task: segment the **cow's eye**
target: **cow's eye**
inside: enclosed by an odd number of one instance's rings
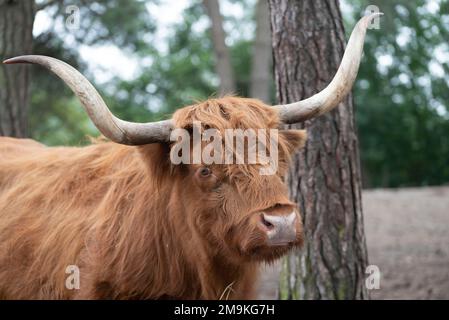
[[[212,172],[210,168],[206,167],[204,167],[200,169],[200,174],[202,177],[206,177],[210,176]]]

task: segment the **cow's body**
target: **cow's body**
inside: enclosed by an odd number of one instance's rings
[[[181,232],[170,225],[174,220],[168,219],[170,194],[180,187],[174,179],[173,184],[161,184],[163,190],[155,187],[150,168],[145,168],[139,148],[123,146],[111,143],[102,143],[83,148],[48,148],[31,141],[7,138],[0,138],[0,239],[0,294],[2,298],[179,298],[219,298],[222,291],[233,282],[234,292],[242,292],[234,298],[248,298],[250,284],[254,282],[255,270],[250,266],[227,269],[226,261],[208,261],[200,247],[201,241]],[[64,286],[69,275],[65,273],[68,265],[80,266],[81,279],[80,290],[69,290]],[[153,161],[157,161],[160,145],[151,145],[141,148],[154,156]]]
[[[34,141],[0,137],[0,297],[5,298],[36,299],[105,298],[173,298],[190,299],[249,298],[253,296],[258,266],[262,259],[253,258],[255,251],[243,257],[219,242],[218,238],[226,238],[240,222],[231,221],[242,218],[232,211],[223,223],[229,222],[229,227],[213,225],[220,217],[206,217],[204,213],[195,213],[196,207],[207,208],[210,194],[201,199],[204,191],[196,191],[188,174],[184,176],[180,167],[170,165],[167,145],[124,146],[109,142],[101,142],[85,147],[47,147]],[[252,191],[253,180],[244,181],[241,193],[259,203],[276,201],[275,194],[281,187],[267,181]],[[277,126],[277,120],[273,111],[253,101],[255,110],[261,114],[259,120],[250,113],[245,118],[244,113],[233,116],[247,126],[258,126],[257,121],[263,121],[265,126]],[[79,266],[81,278],[79,291],[66,289],[66,279],[70,277],[67,266]],[[181,110],[178,120],[180,125],[192,117],[191,112],[186,117]],[[242,109],[231,101],[242,102],[235,97],[224,101],[232,108]],[[194,117],[202,117],[210,108],[206,103]],[[238,204],[236,199],[236,208],[229,211],[244,210],[245,203]],[[274,259],[287,251],[276,252],[269,253]],[[245,226],[241,238],[253,232]],[[281,184],[281,179],[277,176],[262,179],[272,179]],[[241,173],[236,165],[233,174],[240,177]],[[267,188],[266,184],[272,184],[276,191]],[[198,222],[201,226],[197,227],[190,225]],[[198,214],[189,220],[189,214]],[[217,237],[209,236],[216,231]]]
[[[297,206],[288,199],[288,191],[284,183],[290,157],[296,149],[304,145],[306,135],[303,130],[277,130],[281,125],[302,122],[328,112],[337,106],[350,90],[356,77],[361,57],[366,30],[373,19],[381,14],[374,13],[360,19],[351,34],[344,56],[335,76],[326,88],[309,98],[288,104],[270,107],[257,100],[231,97],[210,100],[180,109],[169,119],[157,122],[135,123],[120,120],[112,114],[99,94],[84,76],[62,61],[50,57],[30,55],[8,59],[3,63],[34,63],[44,66],[63,80],[79,98],[93,122],[103,135],[116,143],[102,142],[83,148],[48,148],[32,140],[0,139],[0,298],[80,298],[93,299],[118,298],[122,299],[169,298],[191,299],[252,298],[258,264],[275,260],[303,243],[302,223]],[[224,137],[227,129],[269,129],[270,134],[255,143],[247,141],[247,150],[262,150],[275,160],[276,171],[267,176],[260,173],[267,163],[212,163],[203,159],[200,163],[170,161],[169,153],[177,148],[168,139],[178,129],[187,132],[193,131],[193,145],[201,147],[205,140],[195,140],[195,123],[200,123],[201,130],[215,129]],[[76,273],[77,267],[81,273],[80,290],[66,288],[67,271]],[[238,148],[231,147],[230,156],[245,160]],[[277,148],[266,148],[275,139]],[[186,149],[188,161],[193,149]]]

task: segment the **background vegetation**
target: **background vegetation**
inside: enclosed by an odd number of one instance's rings
[[[414,1],[358,0],[343,2],[342,6],[347,30],[351,30],[356,20],[361,16],[368,5],[375,4],[385,13],[378,30],[369,31],[365,46],[365,52],[354,93],[364,181],[365,187],[393,187],[443,184],[449,182],[449,44],[449,1],[418,0]],[[207,15],[200,0],[189,0],[181,19],[164,31],[166,37],[158,37],[158,20],[147,7],[164,0],[131,0],[93,1],[71,0],[51,2],[42,10],[52,25],[35,36],[34,53],[55,56],[70,63],[95,82],[111,108],[120,117],[134,121],[147,121],[164,118],[177,108],[214,95],[218,92],[218,78],[214,69],[215,61]],[[87,143],[86,135],[98,134],[77,101],[66,87],[47,72],[41,72],[38,67],[33,67],[32,98],[30,117],[30,133],[33,138],[50,145],[70,144],[77,145]],[[245,13],[237,18],[231,14],[224,14],[227,35],[226,43],[230,50],[237,95],[250,96],[251,63],[255,32],[255,0],[226,0]],[[79,48],[82,44],[95,48],[106,45],[114,45],[139,63],[138,73],[130,80],[116,76],[103,83],[81,58]],[[80,28],[74,31],[63,27],[67,15],[64,8],[68,3],[79,5],[81,17]]]

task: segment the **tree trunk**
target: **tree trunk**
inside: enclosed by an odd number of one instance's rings
[[[260,99],[266,103],[270,103],[270,93],[271,67],[272,59],[271,36],[270,21],[268,3],[266,0],[258,0],[256,8],[256,33],[252,56],[251,82],[250,85],[250,97]]]
[[[309,136],[306,148],[295,156],[288,180],[291,198],[299,204],[303,216],[306,235],[306,244],[301,251],[290,255],[283,263],[283,270],[281,274],[281,298],[296,299],[362,299],[369,298],[365,285],[365,269],[367,262],[367,253],[363,225],[361,195],[361,180],[357,138],[355,130],[352,97],[350,94],[335,110],[328,114],[294,127],[307,129]],[[306,98],[321,90],[329,83],[336,71],[343,55],[345,44],[345,35],[337,0],[294,1],[282,0],[269,0],[277,91],[278,98],[281,103],[288,103]]]
[[[212,26],[211,28],[213,45],[216,58],[216,71],[220,79],[219,94],[221,95],[234,93],[236,89],[234,77],[229,50],[225,42],[225,32],[223,28],[223,19],[220,12],[218,0],[203,0],[203,4],[211,21]]]
[[[7,66],[0,63],[0,136],[27,137],[27,114],[30,95],[29,90],[30,71],[28,66],[23,65]],[[35,6],[34,1],[8,0],[0,0],[0,60],[19,55],[31,54],[33,41],[32,32],[35,13]]]

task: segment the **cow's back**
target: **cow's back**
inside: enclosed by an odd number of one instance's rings
[[[12,160],[27,157],[34,153],[39,152],[45,148],[46,146],[36,141],[29,139],[21,139],[6,137],[0,137],[0,166],[4,167],[3,166],[7,164]]]
[[[2,187],[14,173],[13,170],[15,169],[10,166],[11,161],[17,160],[24,157],[28,157],[32,154],[38,152],[44,148],[44,145],[34,140],[28,139],[21,139],[6,137],[0,137],[0,192],[2,189]]]
[[[65,284],[67,267],[71,265],[84,266],[80,258],[85,248],[85,243],[90,240],[87,235],[99,218],[101,202],[109,189],[114,188],[112,180],[119,183],[120,179],[110,177],[126,159],[128,151],[119,146],[109,143],[102,143],[81,148],[73,147],[47,147],[35,141],[1,137],[0,142],[0,298],[29,299],[64,299],[71,298],[74,292],[66,289]]]

